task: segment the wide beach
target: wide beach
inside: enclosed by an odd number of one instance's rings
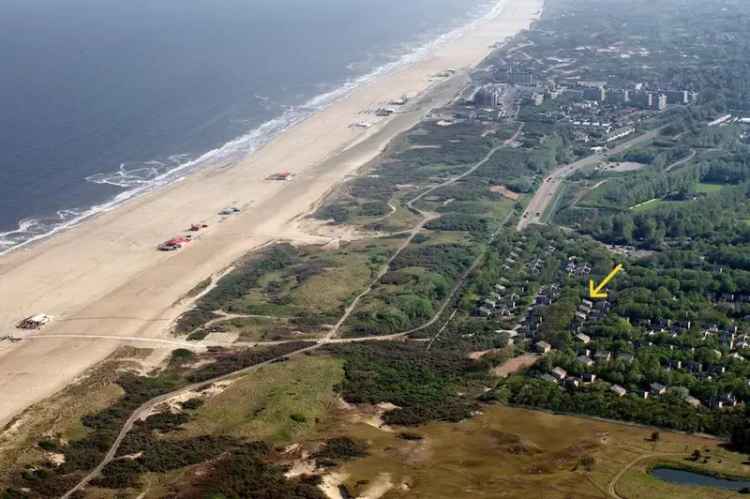
[[[296,222],[336,185],[376,156],[395,136],[413,126],[433,108],[452,99],[466,85],[466,71],[480,62],[496,43],[528,27],[541,11],[542,0],[505,0],[494,16],[476,22],[469,30],[439,46],[417,62],[362,85],[331,106],[279,136],[272,143],[236,164],[204,170],[164,190],[144,196],[47,240],[0,257],[0,337],[15,332],[14,326],[22,317],[45,312],[55,318],[40,338],[0,344],[0,424],[4,424],[25,408],[59,390],[123,343],[117,337],[160,338],[168,336],[172,322],[185,308],[175,304],[199,282],[223,270],[243,254],[272,240],[321,241],[320,237],[304,234]],[[362,120],[362,110],[372,109],[404,94],[413,98],[405,109],[367,129],[349,126]],[[183,232],[192,222],[210,225],[194,242],[179,252],[161,253],[154,250],[159,243]],[[286,170],[296,175],[292,182],[266,182],[267,175]],[[216,214],[227,206],[238,206],[242,212],[225,218]],[[437,79],[433,76],[451,68],[458,72],[449,79]]]

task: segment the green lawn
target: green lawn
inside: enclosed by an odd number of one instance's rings
[[[657,207],[663,204],[665,202],[657,198],[655,198],[650,200],[640,203],[634,206],[630,207],[630,210],[634,212],[643,212]]]
[[[712,193],[720,191],[725,185],[721,184],[705,183],[700,182],[695,185],[695,191],[699,193]]]
[[[179,436],[183,438],[187,435],[225,435],[270,441],[275,444],[287,444],[314,429],[316,424],[322,421],[335,405],[334,386],[343,379],[342,361],[324,356],[301,356],[282,363],[265,366],[233,383],[222,392],[206,399],[205,404],[197,411],[193,420],[186,424]]]

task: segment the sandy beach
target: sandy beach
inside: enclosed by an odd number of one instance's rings
[[[480,21],[464,34],[441,45],[423,59],[363,85],[334,104],[286,132],[259,151],[233,165],[206,169],[169,187],[134,200],[42,242],[0,257],[0,336],[17,332],[14,326],[21,318],[38,313],[51,314],[55,319],[43,332],[46,337],[14,343],[0,342],[0,426],[28,406],[56,392],[118,347],[118,340],[70,338],[81,335],[161,338],[169,335],[170,327],[185,305],[175,305],[198,282],[227,268],[233,261],[254,248],[280,238],[297,242],[323,242],[320,237],[303,233],[297,224],[331,189],[376,156],[394,136],[412,127],[433,108],[448,102],[467,84],[467,71],[489,54],[492,45],[528,27],[542,9],[542,0],[506,0],[498,16]],[[405,94],[412,99],[405,109],[367,129],[349,126],[364,119],[360,113]],[[157,252],[158,243],[182,233],[193,223],[206,223],[209,227],[180,252]],[[280,171],[291,171],[296,177],[288,182],[266,181],[267,175]],[[240,208],[241,212],[224,218],[217,213],[228,205]],[[437,79],[433,76],[450,68],[458,71],[449,79]]]

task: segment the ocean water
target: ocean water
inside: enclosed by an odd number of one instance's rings
[[[219,161],[233,161],[263,145],[280,132],[344,95],[354,86],[420,56],[426,48],[453,36],[471,21],[487,14],[499,0],[3,0],[0,4],[0,255],[71,225],[144,192],[178,180],[194,170]]]

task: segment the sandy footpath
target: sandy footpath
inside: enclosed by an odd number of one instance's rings
[[[44,331],[61,337],[21,341],[12,346],[7,342],[0,343],[0,425],[27,406],[54,393],[116,348],[117,341],[67,338],[65,334],[158,337],[167,334],[172,321],[183,310],[174,304],[201,280],[224,269],[249,250],[275,239],[318,240],[299,231],[295,220],[309,211],[329,190],[374,157],[396,135],[416,124],[431,108],[449,101],[466,84],[466,70],[480,62],[489,53],[491,45],[528,27],[541,8],[542,0],[507,0],[499,16],[479,22],[469,32],[439,47],[424,59],[371,82],[288,131],[261,150],[230,167],[207,169],[157,193],[146,195],[36,245],[0,257],[0,336],[10,333],[19,319],[41,311],[55,316],[55,321]],[[416,96],[406,110],[366,130],[348,126],[363,119],[360,112],[402,95]],[[197,222],[209,223],[209,228],[181,252],[157,253],[155,246]],[[297,174],[292,182],[265,182],[265,176],[284,169]],[[438,82],[432,76],[447,69],[459,70],[455,77]],[[228,217],[216,215],[223,208],[233,205],[242,208],[241,213]]]

